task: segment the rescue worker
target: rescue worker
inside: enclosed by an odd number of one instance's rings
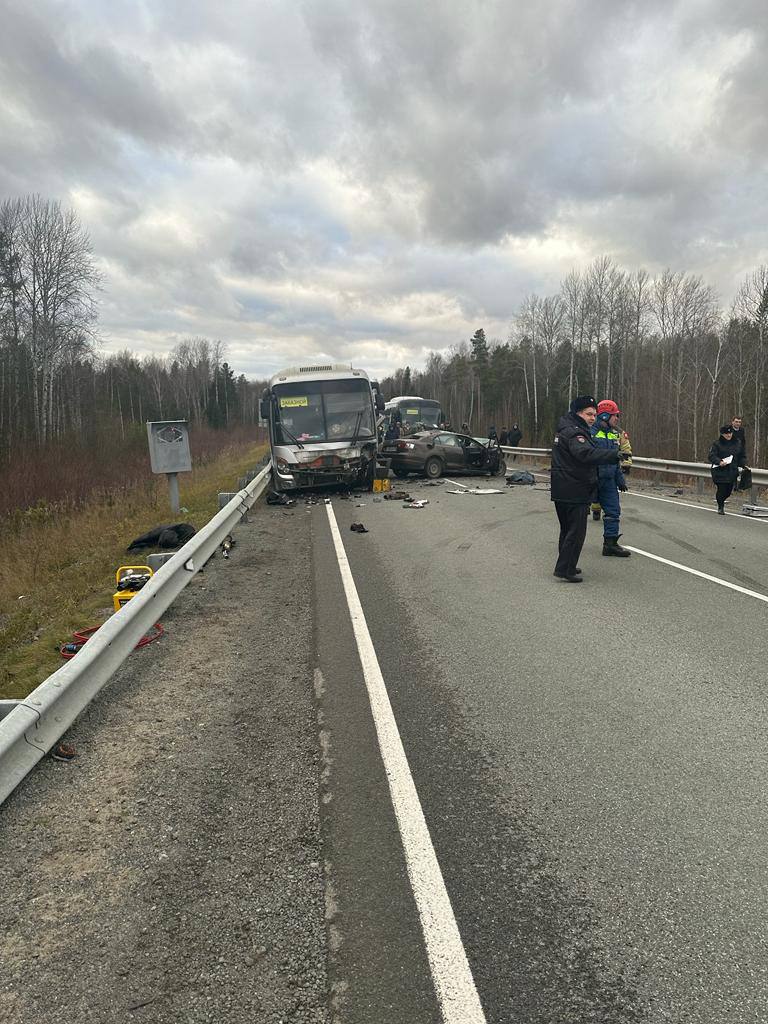
[[[604,516],[602,555],[607,556],[629,557],[631,552],[619,545],[621,512],[619,492],[627,492],[627,486],[620,465],[598,466],[598,500]],[[594,441],[597,446],[604,449],[620,451],[620,432],[618,426],[619,410],[615,403],[606,399],[598,405],[598,410],[602,406],[607,408],[598,413],[592,432]]]
[[[596,418],[596,400],[590,396],[579,396],[572,401],[569,412],[558,421],[551,457],[551,499],[554,503],[560,527],[557,561],[553,576],[572,583],[582,583],[582,575],[577,563],[585,537],[589,507],[597,487],[597,467],[602,466],[616,466],[620,459],[619,447],[599,448],[592,438],[591,428]]]
[[[711,446],[708,457],[711,468],[711,475],[716,487],[716,498],[718,514],[725,515],[724,504],[733,491],[739,472],[739,468],[745,464],[745,457],[739,440],[734,437],[734,429],[732,424],[725,424],[720,429],[720,436]]]
[[[615,429],[619,436],[619,449],[624,455],[624,459],[621,464],[621,471],[625,477],[629,475],[631,471],[632,461],[632,451],[630,439],[626,431],[617,424]],[[618,416],[620,415],[617,404],[610,400],[603,400],[597,405],[598,415],[605,412],[610,412]],[[601,507],[598,501],[591,505],[592,519],[598,522],[601,518]]]

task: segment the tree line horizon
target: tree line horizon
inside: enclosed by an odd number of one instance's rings
[[[483,327],[445,352],[431,351],[422,370],[406,366],[381,379],[385,397],[411,393],[438,400],[454,426],[469,421],[474,432],[520,424],[526,444],[549,445],[558,419],[578,392],[616,400],[636,451],[667,458],[700,459],[723,421],[738,413],[746,419],[750,460],[757,466],[768,428],[765,391],[768,266],[761,265],[745,276],[729,309],[722,309],[715,290],[698,275],[667,269],[655,276],[642,269],[628,272],[606,255],[568,273],[553,295],[529,294],[511,318],[507,340],[487,339]],[[258,399],[265,382],[232,373],[221,341],[198,337],[183,338],[167,355],[101,354],[98,348],[98,295],[102,284],[89,237],[73,211],[37,194],[0,202],[0,458],[8,464],[20,449],[41,449],[66,442],[97,444],[119,431],[122,439],[151,419],[187,419],[195,426],[227,431],[259,427]]]
[[[550,446],[557,422],[577,394],[592,394],[598,401],[609,398],[617,402],[636,453],[688,461],[701,461],[722,424],[741,414],[748,432],[748,455],[755,466],[762,452],[768,424],[765,396],[766,330],[768,323],[768,265],[761,265],[745,276],[728,311],[721,309],[715,290],[698,275],[666,269],[655,277],[644,270],[626,271],[604,254],[583,269],[571,269],[554,295],[528,294],[511,321],[507,340],[488,339],[482,326],[471,338],[452,347],[447,354],[429,352],[423,371],[405,366],[380,381],[386,398],[409,394],[439,400],[443,412],[454,428],[466,421],[477,434],[494,425],[498,431],[519,424],[525,446]]]

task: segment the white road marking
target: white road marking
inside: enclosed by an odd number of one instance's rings
[[[623,497],[639,497],[663,502],[685,507],[691,508],[717,515],[717,511],[697,504],[674,499],[645,494],[641,492],[629,491]],[[742,520],[748,519],[751,522],[760,522],[764,524],[768,524],[768,518],[764,519],[757,517],[746,516],[740,513],[730,512],[726,511],[726,516],[733,516]]]
[[[326,509],[386,774],[403,844],[407,868],[420,918],[433,980],[444,1024],[485,1024],[485,1018],[420,802],[407,760],[378,661],[332,507],[328,505]]]
[[[633,546],[623,545],[630,551],[696,576],[764,602],[768,604],[768,596],[690,567],[665,558]]]

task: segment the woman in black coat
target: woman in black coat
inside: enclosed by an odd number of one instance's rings
[[[712,479],[716,487],[716,498],[719,514],[725,515],[724,504],[732,493],[738,477],[740,467],[745,464],[745,457],[739,440],[734,437],[734,428],[730,423],[720,427],[720,436],[712,445],[709,451],[709,461],[711,468]]]

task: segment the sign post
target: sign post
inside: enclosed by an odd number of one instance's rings
[[[192,469],[187,420],[175,420],[173,421],[147,421],[147,427],[152,473],[165,473],[168,479],[171,510],[177,514],[180,507],[178,477],[178,472],[188,472]]]

